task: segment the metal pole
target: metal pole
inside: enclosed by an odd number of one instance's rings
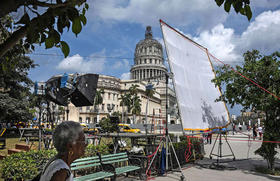
[[[66,121],[68,121],[69,111],[69,107],[67,103],[66,116]]]
[[[146,109],[145,120],[145,125],[144,123],[145,131],[146,136],[148,131],[148,129],[147,131],[148,121],[147,115],[148,113],[148,108],[149,100],[149,96],[148,96],[146,105]]]
[[[41,117],[42,111],[41,108],[42,110],[41,105],[41,101],[39,98],[39,142],[38,149],[41,150]]]
[[[169,152],[168,147],[169,147],[168,132],[168,112],[167,114],[168,108],[168,78],[169,78],[167,73],[165,74],[166,82],[166,134],[165,132],[166,138],[166,172],[168,169],[168,160]]]

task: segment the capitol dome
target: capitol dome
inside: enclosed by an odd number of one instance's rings
[[[167,71],[167,70],[164,64],[163,54],[163,50],[162,46],[157,40],[153,39],[152,30],[151,31],[151,26],[147,26],[146,29],[145,35],[145,39],[138,42],[135,49],[134,58],[134,64],[130,71],[131,73],[131,79],[143,80],[147,80],[158,79],[164,80],[164,75]]]

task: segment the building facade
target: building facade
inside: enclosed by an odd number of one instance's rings
[[[121,80],[115,77],[103,75],[99,75],[98,86],[98,90],[102,89],[105,91],[102,95],[103,99],[103,103],[99,105],[82,107],[78,108],[71,104],[68,107],[69,111],[68,120],[77,120],[82,123],[97,123],[103,118],[114,112],[119,112],[122,116],[121,121],[125,123],[136,124],[144,124],[146,119],[146,111],[147,113],[147,124],[163,124],[166,119],[166,103],[168,103],[169,109],[167,113],[169,118],[169,123],[178,124],[178,119],[176,115],[177,111],[175,94],[172,88],[168,88],[168,102],[166,102],[166,91],[165,76],[167,72],[167,69],[164,64],[163,51],[162,45],[157,40],[153,39],[152,31],[150,26],[147,26],[145,34],[145,38],[137,43],[134,55],[134,64],[130,70],[131,76],[131,80]],[[125,106],[120,105],[121,101],[121,96],[128,92],[129,88],[134,85],[138,85],[137,93],[141,100],[141,112],[138,116],[128,112]],[[145,92],[146,90],[146,86],[153,84],[154,92],[153,96],[148,99]]]

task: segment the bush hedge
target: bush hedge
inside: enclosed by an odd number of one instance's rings
[[[13,154],[7,157],[0,162],[0,172],[2,176],[3,179],[8,181],[17,180],[26,180],[31,179],[37,175],[43,168],[45,164],[51,157],[55,156],[56,152],[55,150],[46,150],[42,151],[34,151],[24,152]]]
[[[33,150],[33,151],[17,153],[11,155],[0,161],[0,174],[5,181],[6,181],[29,180],[33,178],[37,175],[38,175],[40,171],[42,171],[44,166],[50,158],[54,157],[57,153],[56,150],[49,150],[37,151]],[[107,154],[109,152],[108,150],[108,146],[106,145],[100,145],[96,146],[92,145],[88,145],[84,157],[95,156],[97,152],[99,152],[103,154]]]

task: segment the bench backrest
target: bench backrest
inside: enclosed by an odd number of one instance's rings
[[[105,155],[101,155],[101,160],[103,164],[109,164],[121,162],[128,161],[128,156],[126,152],[122,152],[124,153],[120,153]]]
[[[98,156],[93,156],[95,157],[90,157],[82,158],[75,160],[71,165],[71,170],[74,171],[80,169],[88,168],[92,167],[96,167],[101,165],[100,160]]]

